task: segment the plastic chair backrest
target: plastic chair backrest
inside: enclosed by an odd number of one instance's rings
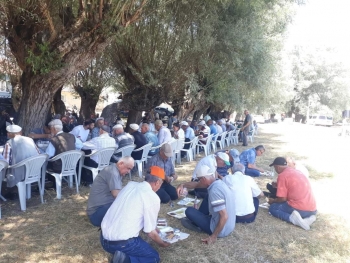
[[[3,179],[3,175],[4,175],[6,170],[8,166],[8,163],[6,161],[0,160],[0,178],[1,182]],[[0,191],[1,193],[1,188]]]
[[[189,146],[190,149],[193,148],[191,149],[195,148],[198,142],[198,137],[197,136],[191,141],[190,148]]]
[[[175,152],[177,148],[178,140],[174,139],[172,141],[171,139],[168,143],[171,147],[173,154]]]
[[[132,151],[135,149],[136,145],[130,145],[123,147],[120,149],[118,150],[121,150],[122,156],[123,157],[127,156],[131,156]]]
[[[216,142],[218,138],[219,134],[218,133],[212,136],[212,141],[210,142],[215,143],[216,143]]]
[[[177,142],[176,148],[176,152],[182,151],[180,150],[183,149],[185,141],[183,140],[185,139],[178,139]]]
[[[61,159],[62,163],[62,168],[61,172],[63,176],[65,174],[69,175],[74,174],[76,169],[77,164],[84,152],[76,150],[71,150],[73,151],[67,151],[55,156],[55,159]]]
[[[97,155],[98,157],[98,165],[97,169],[100,170],[102,170],[104,167],[109,166],[110,161],[111,157],[113,154],[115,150],[115,147],[109,147],[107,148],[101,149],[95,152],[93,155]]]
[[[141,148],[143,152],[142,153],[141,161],[146,161],[147,159],[148,154],[150,150],[152,147],[152,143],[149,143],[143,146],[144,147],[139,148],[141,151]]]
[[[26,170],[25,178],[24,182],[27,184],[28,183],[36,182],[36,181],[40,180],[42,173],[42,167],[48,158],[48,154],[41,154],[36,156],[28,158],[14,165],[7,167],[10,168],[17,168],[23,166],[25,166],[25,172]]]

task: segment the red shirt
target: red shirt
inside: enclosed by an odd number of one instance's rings
[[[316,211],[316,203],[311,187],[309,180],[299,171],[295,169],[288,167],[281,173],[279,175],[277,179],[277,197],[282,197],[287,198],[287,203],[292,207],[299,210],[308,211]]]

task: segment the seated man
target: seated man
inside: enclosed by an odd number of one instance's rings
[[[134,160],[130,156],[121,158],[116,164],[112,164],[105,168],[97,175],[91,188],[88,200],[87,209],[87,213],[91,223],[95,226],[101,227],[102,219],[122,188],[122,177],[123,177],[130,172],[134,165]]]
[[[184,130],[185,134],[185,142],[184,149],[189,149],[190,145],[190,143],[185,143],[192,141],[195,137],[195,133],[193,129],[189,126],[188,122],[184,121],[183,120],[180,124],[181,128]],[[186,154],[183,151],[182,153],[182,157],[185,157]]]
[[[203,165],[197,172],[197,177],[200,178],[201,184],[208,188],[208,198],[204,199],[198,210],[192,207],[187,208],[185,212],[187,218],[180,219],[183,226],[191,230],[199,232],[202,231],[208,234],[209,238],[202,239],[202,242],[209,244],[215,243],[218,237],[226,237],[235,229],[235,207],[234,194],[222,180],[216,180],[214,174],[207,165]]]
[[[84,143],[83,150],[84,150],[86,154],[93,153],[101,149],[112,147],[116,148],[115,147],[115,140],[111,137],[109,135],[110,129],[107,125],[102,125],[100,129],[100,135]],[[96,156],[89,157],[85,157],[84,161],[84,165],[91,167],[98,167],[98,156],[94,155]],[[81,175],[83,182],[84,180],[87,184],[91,184],[93,181],[93,179],[90,171],[84,168],[82,168],[82,175]]]
[[[112,135],[115,140],[116,146],[116,151],[119,149],[129,145],[134,145],[134,139],[130,134],[125,132],[123,126],[120,124],[116,124],[113,128]],[[121,159],[121,153],[116,154],[112,155],[111,160],[111,162],[114,162],[119,160],[120,157]]]
[[[156,120],[154,124],[155,124],[155,128],[158,132],[158,138],[159,144],[163,144],[164,142],[168,142],[170,141],[172,137],[171,138],[171,133],[169,129],[162,124],[164,123],[160,120]]]
[[[83,142],[87,141],[88,135],[89,137],[90,130],[94,128],[94,122],[90,120],[86,121],[85,121],[83,125],[79,125],[74,127],[70,133],[74,135],[75,137],[79,139]]]
[[[199,122],[197,126],[198,126],[198,130],[196,132],[198,136],[200,144],[206,144],[208,137],[210,134],[210,129],[203,120]],[[202,149],[201,147],[200,149]]]
[[[259,168],[255,165],[255,161],[257,156],[261,156],[265,151],[264,145],[260,145],[254,148],[248,149],[242,152],[239,157],[240,161],[245,167],[245,174],[254,177],[258,177],[263,173],[265,174],[263,169]]]
[[[207,125],[210,129],[210,134],[215,134],[213,135],[217,134],[217,130],[215,124],[214,126],[213,121],[214,120],[210,119],[206,122]]]
[[[149,130],[150,128],[148,123],[143,123],[141,127],[141,133],[146,137],[147,143],[152,143],[152,147],[155,147],[159,145],[159,143],[157,135]],[[159,151],[159,149],[154,149],[156,150],[151,150],[148,155],[151,156],[152,156],[158,153]]]
[[[172,200],[178,199],[177,191],[176,191],[175,187],[170,184],[177,179],[177,177],[171,157],[172,157],[172,151],[171,147],[168,143],[164,143],[160,149],[159,153],[153,156],[147,163],[147,167],[156,166],[161,167],[165,172],[165,178],[159,190],[156,192],[160,199],[162,203],[168,203]]]
[[[91,134],[91,139],[96,138],[94,137],[99,137],[100,133],[100,129],[104,124],[104,118],[102,117],[95,119],[95,127],[92,129]]]
[[[9,139],[6,143],[4,147],[3,154],[4,160],[10,165],[14,165],[30,157],[37,156],[40,152],[32,139],[28,137],[22,136],[22,128],[17,125],[10,125],[6,127],[7,132],[7,136]],[[25,171],[25,167],[23,166],[18,168],[12,169],[8,169],[7,182],[7,187],[13,187],[19,182],[24,180]]]
[[[33,139],[34,141],[35,142],[40,141],[38,140],[45,141],[50,141],[48,140],[52,137],[48,123],[46,123],[43,128],[36,128],[31,131],[28,136],[29,137]]]
[[[144,241],[138,234],[142,230],[156,243],[162,247],[168,247],[170,244],[163,241],[158,234],[156,227],[158,215],[160,208],[160,202],[159,197],[155,194],[161,186],[165,176],[164,170],[158,167],[152,166],[147,173],[143,182],[130,182],[122,189],[113,203],[107,212],[101,224],[101,234],[100,238],[101,244],[104,250],[114,255],[113,262],[128,262],[157,263],[161,261],[158,253],[149,243]]]
[[[293,168],[287,166],[287,162],[285,158],[278,156],[270,166],[274,166],[275,171],[278,173],[277,184],[277,197],[268,199],[270,206],[269,211],[272,215],[284,221],[289,222],[302,228],[305,230],[309,230],[311,225],[316,219],[315,215],[317,212],[315,199],[311,188],[310,181],[299,171]]]
[[[138,149],[142,147],[147,144],[147,142],[146,137],[142,133],[138,131],[140,126],[134,123],[132,124],[130,124],[130,134],[133,136],[134,140],[134,144],[136,145],[135,149]],[[141,160],[143,152],[144,151],[135,151],[137,152],[132,152],[131,156],[135,159],[133,160]]]
[[[233,170],[234,174],[230,174],[223,178],[223,180],[227,185],[234,193],[235,206],[236,210],[236,223],[250,223],[254,221],[257,215],[259,206],[259,198],[264,196],[263,192],[260,189],[252,177],[244,175],[245,168],[242,164],[238,163],[233,166]]]

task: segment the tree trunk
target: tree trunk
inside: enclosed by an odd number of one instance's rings
[[[127,122],[126,126],[126,130],[128,133],[129,129],[129,125],[133,123],[139,124],[142,118],[142,112],[140,111],[133,110],[129,110]]]
[[[63,117],[64,116],[66,112],[66,108],[64,103],[61,98],[61,92],[63,88],[62,86],[54,95],[53,99],[53,103],[52,103],[54,111],[55,114],[59,114]]]
[[[81,102],[79,114],[80,116],[78,117],[84,121],[90,119],[92,114],[95,114],[96,105],[97,105],[99,99],[97,97],[97,99],[93,96],[89,96],[91,95],[86,93],[85,96],[81,97]]]

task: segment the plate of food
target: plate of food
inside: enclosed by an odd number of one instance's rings
[[[185,198],[181,200],[176,204],[180,205],[189,206],[194,206],[194,202],[196,202],[196,204],[200,203],[200,200],[197,199],[196,201],[194,198]]]
[[[183,207],[185,208],[181,208],[167,213],[169,215],[176,218],[180,219],[186,217],[185,212],[185,210],[188,208]]]
[[[169,243],[174,243],[180,240],[186,239],[189,235],[189,234],[180,232],[180,229],[179,229],[168,227],[161,229],[159,234],[162,239],[163,240]]]

